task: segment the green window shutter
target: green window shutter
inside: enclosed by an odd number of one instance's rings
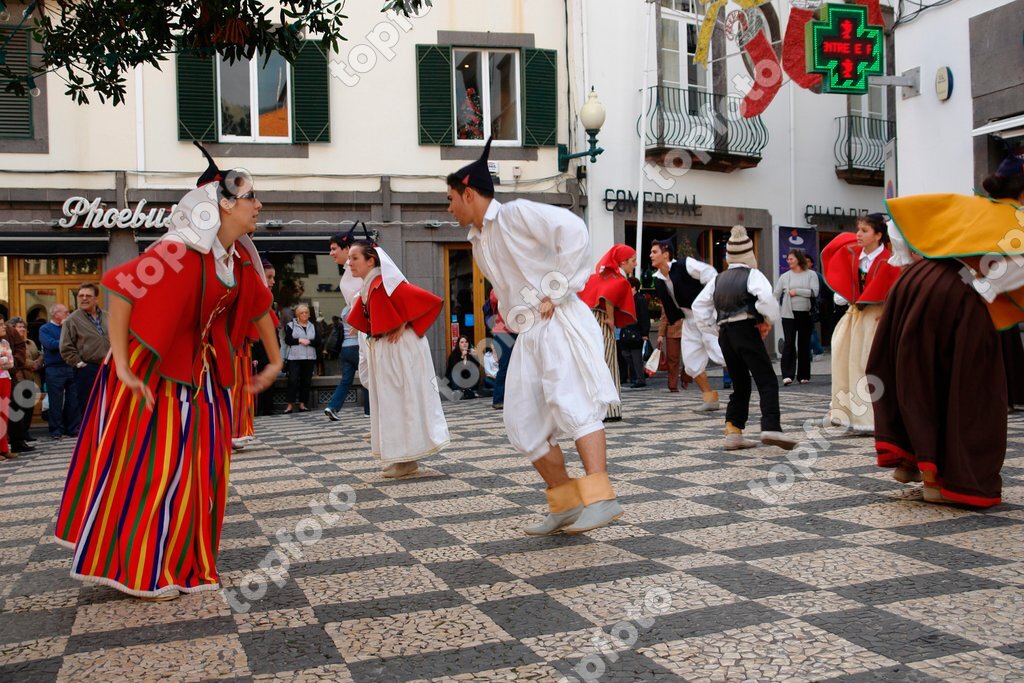
[[[322,41],[316,40],[305,40],[293,64],[292,77],[292,116],[293,132],[292,137],[294,143],[330,143],[330,122],[329,113],[330,85],[328,57],[329,46]]]
[[[523,108],[524,112],[523,133],[524,147],[553,146],[557,145],[557,89],[558,85],[557,72],[557,51],[528,48],[522,50],[523,68]]]
[[[32,99],[27,91],[21,96],[3,91],[6,81],[0,85],[0,139],[32,139],[34,134],[32,116]],[[6,47],[6,64],[17,74],[29,74],[29,34],[27,30],[19,30],[10,40]],[[8,27],[0,27],[0,45],[7,41],[12,29]]]
[[[419,145],[454,145],[454,111],[453,106],[451,49],[447,46],[435,45],[416,45],[418,96]]]
[[[203,53],[188,49],[181,49],[177,55],[177,96],[178,118],[178,139],[186,141],[196,140],[206,142],[218,142],[217,122],[216,79],[215,53]]]

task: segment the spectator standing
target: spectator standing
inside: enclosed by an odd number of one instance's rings
[[[494,322],[491,330],[493,339],[496,345],[498,368],[494,383],[492,402],[492,407],[497,410],[503,410],[506,377],[513,347],[518,336],[508,329],[500,312],[496,291],[492,289],[489,296],[489,301],[494,317]]]
[[[299,412],[305,412],[309,410],[307,406],[313,372],[317,359],[317,350],[321,343],[316,324],[310,320],[310,310],[307,304],[298,304],[294,309],[295,319],[285,325],[286,357],[288,361],[288,381],[286,414],[293,413],[297,402]]]
[[[11,376],[10,372],[14,366],[14,360],[13,351],[6,337],[6,326],[2,317],[0,317],[0,458],[7,459],[15,457],[9,446],[9,409],[11,393]]]
[[[99,305],[99,291],[97,285],[90,283],[84,283],[78,289],[77,296],[78,308],[66,318],[61,328],[60,352],[66,363],[73,368],[79,402],[83,412],[88,404],[91,390],[101,365],[110,349],[108,315]]]
[[[39,398],[42,383],[40,373],[43,366],[43,360],[38,346],[29,336],[29,328],[27,322],[22,317],[14,317],[9,322],[26,342],[26,363],[22,373],[21,381],[29,381],[34,385],[33,396]],[[31,424],[34,413],[36,400],[34,398],[31,404],[22,407],[23,416],[19,421],[21,425],[20,431],[24,441],[29,442],[37,441],[30,433]]]
[[[33,391],[32,406],[25,410],[23,393],[19,388],[19,383],[28,380],[28,374],[30,370],[28,359],[27,339],[14,323],[15,319],[11,319],[6,324],[6,338],[12,350],[14,361],[14,365],[10,372],[12,389],[11,403],[15,404],[16,412],[9,409],[8,416],[9,446],[12,453],[27,452],[35,449],[27,443],[30,422],[36,394]],[[23,323],[23,318],[16,319]]]
[[[628,277],[632,290],[636,315],[636,322],[622,328],[620,335],[620,341],[628,361],[628,365],[634,378],[631,388],[638,388],[646,386],[645,373],[642,356],[644,343],[648,343],[651,324],[649,311],[646,298],[640,291],[641,282],[636,277]]]
[[[50,436],[54,439],[60,439],[66,436],[77,437],[81,419],[81,408],[74,376],[73,368],[66,363],[60,353],[60,342],[62,326],[69,314],[66,306],[58,303],[50,307],[50,320],[40,328],[39,334],[43,353],[43,377],[49,401],[48,419]]]
[[[351,306],[347,305],[342,311],[341,319],[344,323],[339,322],[340,349],[339,354],[341,379],[324,412],[331,421],[338,421],[341,417],[337,414],[342,408],[357,371],[359,363],[359,348],[358,331],[347,323],[348,317],[351,311]]]
[[[819,293],[819,282],[817,273],[809,269],[809,262],[803,249],[795,248],[790,250],[787,259],[790,270],[781,276],[774,289],[774,295],[778,300],[781,296],[781,312],[784,340],[781,367],[783,385],[788,386],[794,381],[794,376],[802,384],[810,382],[811,364],[811,356],[810,339],[813,326],[812,310]]]

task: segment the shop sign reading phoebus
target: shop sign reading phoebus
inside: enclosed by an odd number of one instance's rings
[[[107,208],[99,197],[92,200],[79,196],[71,196],[63,204],[64,218],[58,221],[58,226],[64,228],[95,229],[164,229],[169,227],[171,214],[175,207],[173,206],[168,209],[146,209],[147,200],[141,199],[134,209],[130,208],[121,209]]]

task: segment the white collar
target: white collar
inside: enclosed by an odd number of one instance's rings
[[[225,249],[225,248],[219,239],[214,239],[212,246],[212,252],[215,258],[219,261],[231,262],[229,260],[237,255],[237,249],[234,243],[231,246],[230,250]]]
[[[656,268],[654,272],[653,277],[657,278],[670,282],[668,275],[663,274],[661,270]],[[670,272],[676,261],[674,258],[669,264],[668,271]]]
[[[502,205],[498,200],[492,198],[484,215],[483,221],[487,223],[495,220]]]
[[[866,264],[869,269],[874,261],[882,252],[884,248],[882,244],[879,244],[875,250],[869,254],[862,249],[859,262],[863,264],[866,260]]]
[[[746,264],[740,263],[736,263],[732,264],[729,264],[727,268],[728,269],[742,268],[746,268],[750,269],[750,266]]]

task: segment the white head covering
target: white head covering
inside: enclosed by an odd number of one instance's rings
[[[395,290],[402,282],[406,282],[407,280],[395,263],[382,247],[376,246],[375,249],[380,259],[380,266],[371,270],[363,280],[360,292],[361,299],[365,302],[369,288],[378,275],[382,276],[384,288],[388,296],[392,295]]]
[[[219,205],[219,182],[207,182],[188,192],[173,209],[170,216],[168,232],[157,241],[168,240],[176,240],[204,254],[210,253],[217,238],[221,225]],[[257,273],[266,284],[266,277],[262,264],[262,259],[250,235],[241,235],[235,243],[247,252]]]
[[[890,220],[887,223],[887,230],[891,248],[891,255],[888,261],[890,265],[901,267],[908,266],[913,263],[912,253],[907,242],[902,234],[899,230],[894,221]]]

